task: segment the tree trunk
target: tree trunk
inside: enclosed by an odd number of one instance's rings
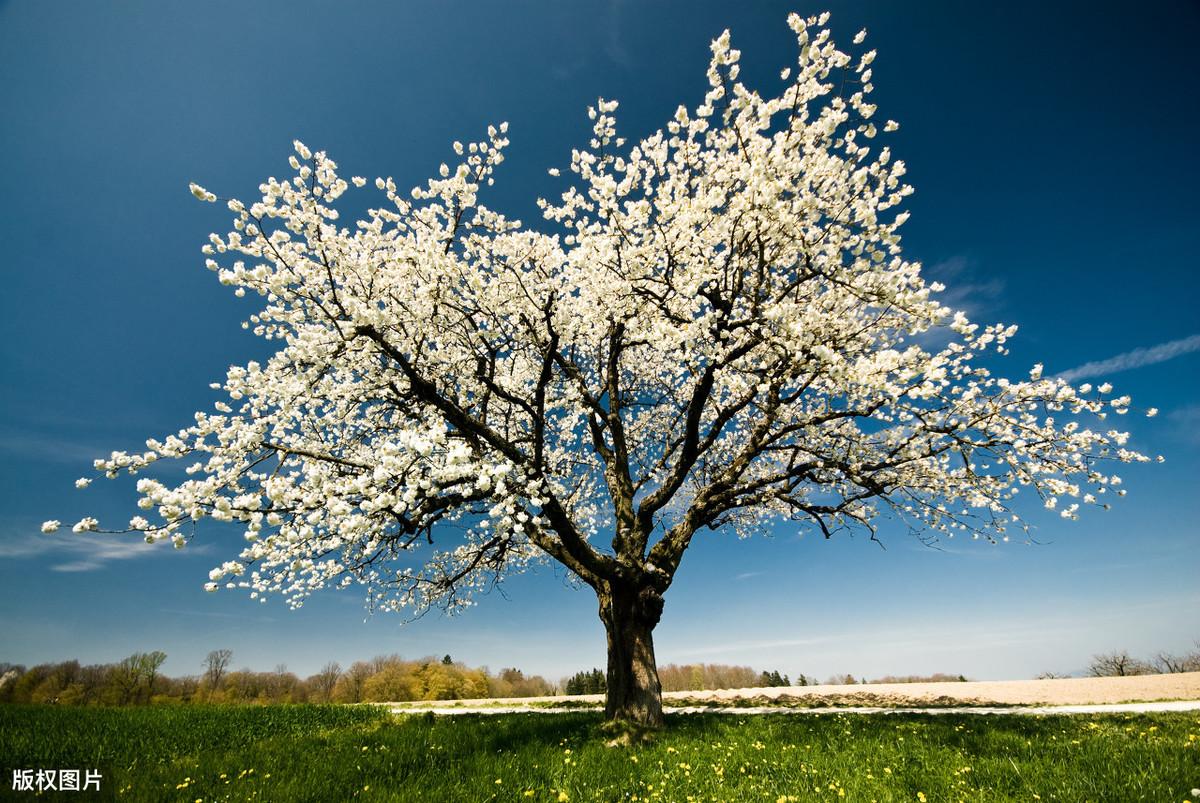
[[[599,592],[600,616],[606,628],[608,649],[606,719],[627,721],[644,727],[657,728],[663,726],[662,696],[653,647],[652,631],[661,616],[664,601],[658,592],[650,588],[632,588],[613,584]]]

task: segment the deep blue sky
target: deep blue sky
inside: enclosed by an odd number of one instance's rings
[[[250,310],[204,269],[199,249],[210,230],[226,231],[226,210],[194,201],[186,187],[193,180],[222,195],[250,198],[264,177],[284,174],[293,137],[331,153],[348,175],[394,175],[406,187],[431,176],[455,139],[479,138],[488,123],[509,120],[512,145],[488,204],[533,222],[535,197],[555,190],[544,169],[567,164],[571,147],[587,141],[586,105],[600,95],[621,100],[621,130],[636,137],[662,126],[678,103],[701,101],[709,41],[729,26],[749,83],[771,88],[796,55],[785,14],[830,9],[839,41],[870,29],[880,114],[902,122],[891,144],[916,187],[904,244],[976,319],[1020,324],[1008,372],[1020,376],[1037,360],[1051,373],[1200,334],[1197,236],[1200,232],[1200,94],[1195,91],[1200,14],[1196,2],[1050,3],[382,2],[0,2],[0,249],[4,282],[0,302],[0,661],[115,660],[136,650],[165,649],[168,674],[195,673],[208,649],[231,647],[237,664],[266,669],[282,662],[300,673],[381,653],[432,654],[558,676],[603,662],[603,637],[592,596],[551,570],[520,578],[455,620],[433,614],[403,629],[392,615],[365,619],[360,594],[325,594],[296,613],[231,592],[204,594],[207,568],[235,555],[238,535],[215,528],[202,531],[195,550],[142,549],[116,537],[40,536],[40,521],[94,514],[115,525],[135,513],[129,480],[72,489],[93,458],[177,429],[213,400],[206,384],[264,350],[238,327]],[[1124,470],[1129,495],[1114,511],[1067,523],[1052,515],[1036,517],[1040,545],[957,543],[945,552],[924,548],[899,531],[885,532],[886,552],[862,538],[825,541],[784,529],[749,541],[707,536],[688,555],[656,635],[660,662],[714,661],[814,675],[955,672],[986,679],[1081,669],[1094,651],[1184,651],[1200,636],[1200,502],[1200,352],[1182,345],[1174,359],[1104,373],[1138,408],[1160,407],[1157,419],[1129,416],[1136,446],[1168,462]]]

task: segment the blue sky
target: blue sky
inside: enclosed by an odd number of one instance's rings
[[[282,663],[301,673],[382,653],[450,654],[473,665],[514,666],[555,677],[603,663],[603,636],[592,595],[551,570],[520,577],[454,620],[432,614],[403,628],[397,616],[365,617],[359,594],[324,594],[297,613],[234,593],[204,594],[207,570],[236,553],[238,534],[212,527],[182,553],[113,537],[41,536],[37,525],[47,518],[127,521],[136,496],[128,480],[73,489],[95,458],[175,430],[212,401],[207,384],[264,349],[238,327],[251,310],[206,272],[198,249],[228,214],[191,198],[189,180],[226,196],[250,198],[263,177],[283,174],[293,138],[330,152],[348,175],[393,175],[402,186],[423,182],[447,156],[453,139],[479,138],[488,123],[509,120],[512,143],[488,205],[533,222],[536,196],[554,191],[545,168],[565,165],[590,128],[584,109],[599,95],[619,99],[622,132],[637,137],[663,125],[678,104],[700,102],[709,41],[729,26],[749,84],[765,84],[796,57],[785,14],[830,11],[840,41],[866,26],[879,53],[874,78],[881,113],[903,124],[891,143],[915,187],[904,245],[975,319],[1020,324],[1007,371],[1020,376],[1037,360],[1052,374],[1088,365],[1159,418],[1128,417],[1136,446],[1168,462],[1124,470],[1129,495],[1113,511],[1072,522],[1036,515],[1038,543],[927,549],[898,530],[884,531],[886,552],[864,538],[827,541],[784,528],[747,541],[709,535],[688,553],[656,635],[660,663],[710,660],[812,675],[956,672],[987,679],[1079,670],[1094,652],[1123,648],[1139,654],[1187,650],[1200,635],[1200,507],[1195,490],[1200,473],[1200,266],[1194,241],[1200,230],[1200,100],[1194,88],[1200,7],[1186,0],[1123,6],[1094,3],[651,3],[0,2],[0,238],[5,293],[0,294],[0,662],[113,661],[136,650],[164,649],[168,674],[196,673],[208,649],[232,647],[235,665],[266,669]]]

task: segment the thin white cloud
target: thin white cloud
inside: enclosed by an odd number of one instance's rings
[[[997,277],[981,277],[974,261],[964,256],[959,255],[927,266],[922,270],[927,281],[937,281],[947,288],[936,297],[940,302],[952,309],[961,311],[973,318],[996,306],[1002,298],[1005,288],[1004,279]]]
[[[607,39],[604,50],[607,56],[615,63],[627,69],[631,68],[632,59],[625,45],[622,33],[622,7],[626,0],[611,0],[608,4],[607,23]]]
[[[1074,381],[1085,378],[1100,377],[1162,362],[1200,350],[1200,333],[1188,337],[1152,346],[1135,349],[1104,360],[1089,362],[1058,374],[1058,378],[1068,381]]]
[[[936,295],[936,300],[952,310],[963,312],[971,319],[992,318],[1003,302],[1005,284],[1003,278],[983,276],[973,260],[966,256],[959,255],[922,267],[923,278],[928,282],[938,282],[946,288]],[[910,338],[912,343],[926,349],[941,350],[955,336],[951,329],[944,327],[934,327]]]
[[[1170,412],[1167,417],[1173,426],[1178,439],[1191,444],[1200,444],[1200,404],[1185,405]]]
[[[9,537],[0,542],[0,559],[16,559],[20,560],[37,559],[49,564],[50,570],[58,572],[80,572],[100,569],[112,562],[164,554],[174,551],[168,543],[149,544],[139,537],[132,535],[85,535],[63,534],[47,535],[31,534],[27,536]],[[191,552],[203,551],[205,547],[187,547]]]
[[[112,450],[80,443],[73,440],[57,438],[33,433],[7,430],[0,433],[0,453],[47,462],[57,462],[78,464],[82,472],[90,471],[95,458],[108,456]]]
[[[159,608],[161,612],[175,615],[198,616],[196,617],[264,622],[272,622],[276,621],[273,617],[265,616],[252,616],[244,614],[214,611],[190,610],[171,608]]]

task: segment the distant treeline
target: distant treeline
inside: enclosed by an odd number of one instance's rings
[[[1134,657],[1124,650],[1094,655],[1088,668],[1088,675],[1096,677],[1123,676],[1200,672],[1200,640],[1196,640],[1193,651],[1185,653],[1169,653],[1162,650],[1148,660]],[[1055,677],[1054,673],[1046,673],[1041,677]]]
[[[668,664],[659,669],[660,680],[664,691],[687,691],[792,686],[792,682],[787,675],[780,674],[777,670],[758,672],[747,666],[733,666],[717,664],[696,664],[682,665]],[[811,680],[802,674],[797,677],[796,685],[808,685]]]
[[[792,686],[791,680],[777,671],[758,672],[747,666],[733,666],[713,664],[697,664],[681,665],[669,664],[659,668],[660,683],[664,692]],[[565,694],[603,694],[606,690],[605,672],[597,667],[589,671],[579,672],[565,680],[562,687]],[[810,679],[801,673],[795,685],[809,685]]]
[[[934,673],[929,675],[911,675],[897,676],[889,675],[869,680],[855,681],[852,676],[847,675],[843,680],[832,679],[829,683],[839,683],[852,684],[859,682],[877,684],[924,683],[943,682],[967,682],[968,678],[961,674]]]
[[[0,662],[0,703],[48,703],[94,705],[201,703],[381,702],[555,695],[556,686],[540,676],[527,677],[519,669],[507,668],[494,675],[485,668],[471,668],[446,656],[411,660],[392,655],[356,662],[346,669],[334,662],[304,679],[280,665],[268,672],[229,669],[232,653],[228,650],[215,650],[206,657],[202,674],[172,678],[158,672],[166,656],[163,652],[137,653],[115,664],[82,665],[76,660],[27,668]]]
[[[160,669],[167,656],[162,651],[136,653],[116,663],[84,665],[75,660],[30,667],[0,662],[0,703],[51,703],[75,705],[113,705],[212,703],[386,702],[548,696],[559,694],[592,694],[605,692],[605,672],[599,668],[580,672],[557,684],[511,667],[492,674],[486,667],[472,668],[447,656],[412,660],[393,655],[356,662],[346,669],[332,661],[315,674],[302,678],[280,664],[273,671],[231,670],[232,651],[214,649],[203,662],[201,674],[178,677],[162,676]],[[758,672],[749,667],[712,664],[666,665],[659,670],[664,691],[792,686],[791,678],[776,671]],[[806,685],[814,681],[800,674],[795,685]]]

